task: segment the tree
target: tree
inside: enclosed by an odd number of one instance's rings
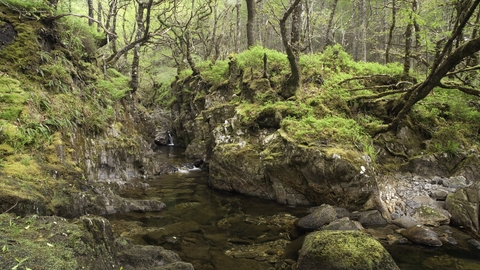
[[[391,111],[394,117],[390,124],[382,128],[379,132],[383,132],[397,127],[401,120],[403,120],[408,113],[416,103],[426,97],[436,86],[441,85],[441,80],[460,63],[480,50],[480,38],[478,37],[463,43],[454,48],[454,44],[459,38],[463,36],[463,31],[469,20],[479,5],[480,0],[474,0],[469,5],[458,11],[454,28],[451,35],[437,53],[432,65],[431,65],[429,74],[423,82],[414,86],[395,103]]]
[[[299,50],[298,35],[298,30],[302,28],[297,25],[302,21],[299,17],[301,13],[301,0],[295,0],[288,9],[284,12],[283,16],[280,20],[280,28],[283,45],[284,45],[291,71],[291,75],[284,84],[281,95],[285,98],[293,96],[301,84],[301,70],[299,64]],[[292,20],[292,29],[290,38],[288,37],[287,32],[287,28],[286,24],[288,19],[293,12],[298,17]]]
[[[255,4],[256,0],[246,0],[247,12],[247,26],[246,24],[247,30],[247,47],[249,48],[255,45],[255,37],[254,33],[255,25],[255,15],[256,11],[255,8]]]

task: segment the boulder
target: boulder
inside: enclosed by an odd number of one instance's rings
[[[401,228],[408,228],[416,226],[418,223],[416,219],[410,216],[403,216],[401,217],[396,219],[391,222]]]
[[[415,226],[402,231],[400,233],[410,241],[414,243],[421,244],[429,246],[437,247],[442,246],[442,242],[439,238],[435,232],[427,228]]]
[[[465,226],[475,232],[480,233],[480,217],[479,213],[480,203],[480,181],[476,181],[475,183],[470,186],[465,188],[459,189],[455,192],[449,195],[446,200],[446,208],[451,214],[451,221],[453,224]]]
[[[384,225],[388,223],[378,210],[368,210],[370,211],[357,212],[353,212],[350,219],[359,221],[363,226],[382,225]]]
[[[307,235],[304,242],[298,259],[297,270],[312,270],[321,269],[338,270],[342,269],[349,270],[380,269],[384,270],[389,269],[399,269],[390,255],[379,242],[366,234],[358,231],[317,231]]]
[[[337,214],[334,207],[329,205],[325,204],[319,207],[312,213],[304,217],[299,219],[296,224],[300,229],[308,231],[316,230],[321,228],[325,225],[328,224],[336,219]]]
[[[351,220],[347,217],[343,217],[345,218],[338,219],[323,227],[322,229],[325,230],[356,230],[360,231],[364,229],[360,222]]]
[[[413,216],[418,222],[424,225],[437,226],[447,224],[451,223],[450,222],[450,214],[446,211],[443,209],[435,208],[431,206],[426,205],[422,205],[422,206],[418,208],[416,212]]]

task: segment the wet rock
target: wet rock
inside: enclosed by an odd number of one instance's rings
[[[343,217],[345,218],[338,219],[323,227],[322,229],[325,230],[364,230],[364,229],[360,222],[351,220],[347,217]]]
[[[477,233],[480,232],[480,188],[480,181],[477,181],[469,187],[459,189],[455,192],[447,197],[446,202],[446,208],[451,214],[451,220],[453,224],[465,226],[465,227],[470,229]]]
[[[371,237],[364,233],[356,231],[317,231],[307,235],[304,242],[298,259],[297,270],[305,270],[328,269],[335,270],[340,269],[345,270],[382,269],[399,269],[388,252],[383,247],[380,243]]]
[[[124,270],[145,269],[159,269],[165,270],[169,269],[182,270],[194,270],[193,266],[189,263],[181,262],[179,256],[174,252],[163,248],[159,246],[151,246],[135,245],[120,254],[121,262]]]
[[[472,239],[468,240],[468,243],[472,244],[472,245],[478,249],[480,249],[480,241],[479,241],[475,239]]]
[[[403,216],[392,221],[392,223],[396,225],[401,228],[408,228],[416,226],[418,223],[416,219],[410,216]]]
[[[299,219],[296,224],[299,228],[308,231],[316,230],[329,223],[335,220],[337,215],[336,211],[332,206],[324,204],[317,208],[310,214],[304,217]]]
[[[370,211],[358,212],[353,212],[351,215],[351,219],[354,220],[358,221],[364,226],[380,225],[384,225],[388,223],[378,210],[368,210]]]
[[[191,221],[189,222],[180,222],[171,224],[157,230],[148,233],[143,237],[146,242],[160,245],[174,238],[171,237],[176,237],[185,233],[190,232],[198,231],[200,228],[196,222]]]
[[[442,209],[435,208],[427,205],[422,205],[420,208],[419,207],[413,217],[414,218],[420,223],[425,225],[436,226],[442,225],[445,224],[449,224],[450,220],[450,214],[446,211]]]
[[[421,227],[415,226],[417,227],[412,227],[402,231],[400,233],[410,241],[414,243],[421,244],[429,246],[436,247],[442,246],[442,242],[441,241],[435,232],[427,228]]]
[[[438,238],[443,242],[441,243],[446,243],[454,245],[457,245],[458,243],[456,239],[452,237],[448,236],[442,236]]]

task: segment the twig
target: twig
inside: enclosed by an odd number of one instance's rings
[[[8,212],[13,209],[13,208],[17,206],[18,202],[18,199],[17,202],[14,204],[16,205],[14,205],[2,213],[3,214],[7,213]]]

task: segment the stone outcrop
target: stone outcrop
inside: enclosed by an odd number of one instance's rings
[[[325,203],[341,206],[359,207],[367,201],[375,185],[372,177],[368,177],[369,170],[369,158],[360,152],[339,148],[334,145],[302,145],[297,143],[280,129],[280,122],[284,112],[269,110],[260,113],[253,123],[245,123],[244,117],[230,101],[241,96],[248,100],[255,100],[256,90],[265,93],[273,91],[268,84],[250,79],[240,88],[240,92],[236,93],[231,85],[210,86],[197,77],[191,77],[172,85],[177,102],[173,107],[174,131],[187,148],[186,153],[189,157],[202,158],[208,161],[210,175],[209,184],[214,188],[274,200],[282,204],[297,205],[318,205]],[[363,175],[362,165],[368,172]]]
[[[465,226],[478,234],[480,231],[480,181],[476,181],[475,183],[468,187],[459,189],[455,192],[451,194],[447,197],[446,204],[446,208],[452,214],[451,220],[453,224]]]
[[[330,270],[378,269],[399,269],[388,252],[383,247],[379,242],[366,234],[358,231],[333,231],[327,230],[314,232],[307,235],[304,242],[298,259],[297,270],[332,269]]]

